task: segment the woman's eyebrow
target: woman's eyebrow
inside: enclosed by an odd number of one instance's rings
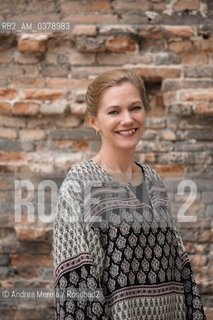
[[[120,108],[120,105],[109,105],[111,106],[107,106],[106,109],[107,110],[111,108]],[[130,105],[133,105],[137,103],[143,104],[142,101],[138,100],[131,102]]]

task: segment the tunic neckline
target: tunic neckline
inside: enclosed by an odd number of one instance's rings
[[[135,161],[133,162],[141,168],[143,176],[143,180],[140,184],[134,185],[130,184],[132,183],[126,184],[125,184],[114,178],[113,177],[110,173],[105,170],[102,166],[92,159],[88,159],[87,161],[91,162],[97,167],[101,170],[102,174],[103,173],[114,182],[118,183],[118,184],[127,189],[128,189],[141,186],[144,183],[142,182],[146,183],[146,174],[143,165],[140,164]]]

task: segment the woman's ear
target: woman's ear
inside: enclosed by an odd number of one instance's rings
[[[99,126],[97,125],[97,121],[95,116],[87,115],[86,118],[86,120],[89,124],[95,131],[99,131]]]

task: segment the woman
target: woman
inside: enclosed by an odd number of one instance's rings
[[[101,137],[101,148],[93,158],[74,166],[68,173],[60,189],[58,209],[54,225],[53,245],[54,251],[54,267],[56,302],[56,319],[132,319],[156,319],[163,320],[206,319],[196,283],[194,281],[189,261],[181,240],[173,224],[166,190],[159,175],[147,165],[134,162],[135,149],[143,134],[148,107],[143,80],[132,71],[125,69],[114,69],[101,74],[91,83],[86,94],[87,112],[86,119]]]

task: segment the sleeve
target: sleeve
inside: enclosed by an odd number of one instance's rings
[[[59,197],[56,216],[54,221],[53,230],[53,241],[54,277],[55,305],[55,319],[66,320],[78,319],[87,320],[91,319],[96,320],[100,319],[105,320],[109,319],[107,316],[107,308],[100,283],[100,277],[97,266],[95,265],[93,256],[90,251],[87,238],[85,235],[84,225],[80,218],[82,209],[80,204],[71,196],[66,193],[62,192]]]
[[[152,202],[157,211],[162,210],[167,217],[169,224],[173,231],[175,247],[177,248],[177,261],[181,261],[181,268],[180,266],[181,274],[181,281],[183,285],[184,295],[185,299],[186,319],[189,320],[206,320],[203,306],[199,292],[198,287],[195,281],[190,261],[188,255],[185,250],[183,242],[181,236],[176,227],[174,220],[172,216],[172,212],[170,202],[168,198],[168,192],[166,187],[162,179],[158,173],[153,169],[149,169],[151,174],[151,185],[156,187],[151,189],[152,197],[153,201]]]
[[[198,287],[195,281],[193,273],[189,259],[184,247],[181,237],[179,233],[175,227],[174,229],[175,235],[178,242],[178,254],[181,259],[182,263],[181,278],[183,284],[185,300],[186,310],[186,319],[189,320],[206,320],[206,318]]]

